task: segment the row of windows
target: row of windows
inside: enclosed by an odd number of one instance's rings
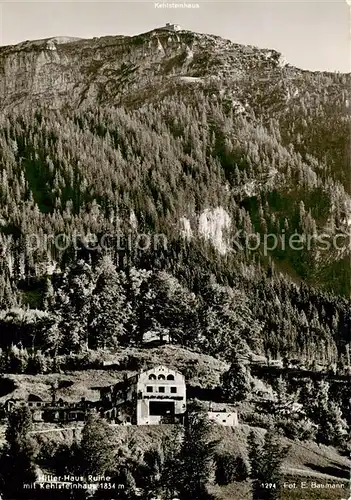
[[[85,402],[81,401],[80,403],[76,402],[71,403],[71,402],[64,401],[50,402],[46,402],[42,401],[40,402],[28,402],[28,407],[32,407],[51,406],[58,407],[75,406],[79,406]],[[26,404],[25,400],[24,402],[20,402],[21,406]]]
[[[157,380],[155,379],[162,380],[166,380],[166,378],[164,374],[157,375],[159,376],[157,378],[155,374],[150,374],[149,376],[149,380]],[[175,380],[174,375],[170,374],[168,375],[167,376],[167,380]]]
[[[165,393],[165,387],[163,386],[159,386],[157,389],[158,392],[161,393]],[[152,386],[147,386],[146,390],[147,390],[148,393],[154,392],[154,387]],[[170,393],[177,393],[177,387],[170,387]]]

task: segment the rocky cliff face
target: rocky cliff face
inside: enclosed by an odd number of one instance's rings
[[[285,65],[284,59],[276,51],[260,49],[238,45],[215,36],[198,34],[186,31],[174,32],[163,30],[156,30],[134,37],[117,36],[86,40],[60,37],[36,41],[27,41],[14,46],[0,47],[0,105],[2,109],[25,104],[45,103],[53,107],[68,105],[74,107],[85,104],[122,103],[133,103],[140,93],[148,95],[147,90],[157,89],[157,85],[166,86],[172,84],[178,79],[189,83],[203,81],[210,82],[224,79],[237,81],[247,78],[253,69],[268,78],[273,73],[280,74]]]

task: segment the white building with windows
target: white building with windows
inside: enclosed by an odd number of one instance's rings
[[[174,423],[183,422],[184,417],[186,410],[186,386],[184,377],[181,373],[161,365],[125,379],[121,382],[112,386],[106,387],[101,389],[101,399],[104,416],[118,423],[124,424],[149,425],[155,425],[163,423]]]
[[[181,26],[178,24],[166,23],[166,24],[164,28],[165,29],[172,31],[178,31],[182,30]]]

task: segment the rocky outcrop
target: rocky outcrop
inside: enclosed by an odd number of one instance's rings
[[[118,104],[129,100],[140,91],[161,81],[166,81],[175,76],[199,78],[204,77],[230,78],[242,76],[254,66],[279,70],[281,63],[281,56],[277,52],[242,46],[212,35],[204,35],[186,31],[175,33],[160,29],[132,37],[121,36],[86,39],[59,37],[36,41],[27,41],[14,46],[0,47],[0,109],[44,103],[52,107],[59,107],[65,105],[75,107],[87,104]]]

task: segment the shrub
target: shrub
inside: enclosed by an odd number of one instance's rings
[[[231,483],[235,481],[243,481],[247,478],[249,474],[247,465],[242,456],[234,456],[229,453],[225,453],[216,456],[216,469],[215,473],[216,483],[220,485],[226,485]]]
[[[250,425],[255,427],[259,427],[267,429],[271,427],[274,422],[274,420],[272,416],[267,414],[259,413],[254,412],[246,416],[246,420],[245,418],[246,423]]]
[[[77,354],[73,353],[60,357],[57,361],[60,369],[65,370],[81,370],[97,368],[101,366],[104,359],[104,355],[102,351],[98,350],[96,351],[86,351],[82,353]]]
[[[281,417],[278,419],[276,419],[276,425],[279,430],[282,431],[283,435],[288,438],[293,440],[297,439],[302,441],[309,440],[314,440],[316,437],[316,427],[311,420],[306,418],[302,419],[293,418],[285,417]]]
[[[46,373],[48,370],[50,364],[49,364],[47,359],[41,351],[37,351],[29,356],[26,372],[32,374],[39,374]]]
[[[120,359],[118,363],[120,370],[137,371],[143,368],[144,364],[144,360],[140,359],[133,355],[128,355]]]

